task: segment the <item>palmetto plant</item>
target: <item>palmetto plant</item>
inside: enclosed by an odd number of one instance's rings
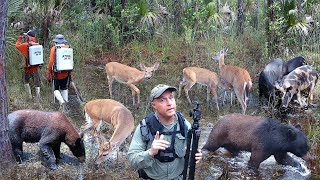
[[[308,34],[309,29],[309,25],[304,22],[300,19],[299,18],[296,2],[295,0],[282,0],[281,3],[282,10],[284,19],[285,19],[285,25],[284,25],[286,33],[294,35],[307,36]]]
[[[6,35],[6,44],[7,42],[6,51],[6,55],[8,58],[8,55],[12,55],[17,53],[16,49],[14,46],[16,39],[17,35],[11,28],[7,28]],[[22,6],[23,4],[23,0],[9,0],[8,4],[8,8],[7,15],[8,19],[15,17],[18,17],[21,13]],[[7,23],[10,23],[8,20]],[[9,25],[6,26],[9,27]]]
[[[212,2],[211,2],[206,5],[207,16],[207,20],[208,24],[212,24],[220,26],[224,25],[224,21],[222,16],[218,13],[217,12],[215,9],[215,4]]]
[[[20,14],[23,4],[23,0],[9,0],[8,2],[8,6],[7,17],[9,17],[9,18],[14,16],[18,16]]]
[[[160,17],[158,13],[156,12],[150,11],[147,2],[144,0],[140,0],[138,3],[139,14],[141,18],[140,22],[142,26],[147,26],[149,28],[153,28],[157,25],[160,24]]]

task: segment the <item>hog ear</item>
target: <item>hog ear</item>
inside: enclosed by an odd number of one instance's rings
[[[296,124],[298,125],[295,125],[295,128],[299,129],[300,131],[302,128],[300,124]]]
[[[82,131],[80,131],[79,135],[82,140],[84,136],[84,132]]]
[[[82,141],[82,139],[80,138],[78,138],[75,143],[76,146],[80,146]]]
[[[288,129],[287,134],[287,136],[288,140],[293,141],[295,140],[297,135],[296,134],[292,129]]]

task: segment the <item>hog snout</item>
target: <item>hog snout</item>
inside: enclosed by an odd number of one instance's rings
[[[300,158],[302,158],[302,159],[308,162],[313,161],[317,158],[309,152]]]

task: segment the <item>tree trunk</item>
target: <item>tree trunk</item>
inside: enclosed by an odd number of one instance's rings
[[[173,11],[174,21],[174,26],[176,27],[176,31],[180,36],[182,33],[182,29],[183,31],[182,24],[182,12],[183,14],[182,4],[181,0],[174,0],[173,4],[174,8],[173,6],[174,12]]]
[[[2,174],[7,171],[6,170],[14,165],[14,159],[11,145],[8,134],[7,103],[6,78],[5,67],[5,51],[6,47],[5,40],[6,16],[7,12],[7,0],[0,0],[0,160],[1,158],[0,165],[0,177],[2,177]]]
[[[266,23],[266,30],[268,42],[267,43],[268,48],[269,52],[269,55],[273,54],[273,49],[272,45],[274,40],[273,37],[274,37],[274,33],[273,30],[270,29],[270,26],[271,22],[274,22],[274,0],[267,0],[267,15],[268,17]]]
[[[193,37],[195,37],[195,35],[198,29],[198,26],[199,24],[197,20],[194,22],[193,29],[193,35],[194,33]],[[196,14],[197,13],[199,9],[197,0],[195,0],[193,4],[194,13]]]
[[[298,15],[299,21],[301,21],[303,17],[302,8],[302,1],[301,0],[297,0],[297,5]]]
[[[243,34],[244,30],[244,11],[243,4],[243,0],[238,0],[238,28],[237,35]]]
[[[121,0],[122,9],[125,9],[126,5],[126,0]]]
[[[49,14],[47,11],[47,13],[43,19],[42,25],[42,29],[43,37],[42,45],[45,46],[49,45],[49,32],[50,20],[51,16],[50,18],[48,14]]]
[[[255,14],[254,23],[254,27],[257,31],[259,27],[259,19],[260,5],[260,0],[256,0],[255,9]]]
[[[220,11],[221,5],[221,0],[217,0],[217,13],[221,12]]]

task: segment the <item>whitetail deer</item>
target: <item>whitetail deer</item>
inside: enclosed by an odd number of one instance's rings
[[[218,54],[212,57],[213,60],[218,61],[219,61],[220,77],[225,80],[228,84],[231,84],[235,92],[236,96],[242,107],[242,113],[245,114],[247,106],[247,102],[249,93],[252,87],[252,81],[250,75],[247,70],[244,69],[236,66],[226,65],[224,63],[224,59],[225,53],[228,51],[221,50]]]
[[[187,67],[183,69],[183,78],[179,85],[179,91],[178,98],[180,97],[182,88],[184,85],[184,90],[187,98],[190,104],[192,104],[188,93],[192,86],[197,83],[202,85],[207,86],[207,102],[211,101],[210,100],[210,90],[215,99],[217,112],[218,110],[219,112],[218,98],[217,91],[218,87],[225,89],[229,88],[226,83],[222,84],[217,74],[217,73],[211,71],[207,69],[196,67]]]
[[[110,99],[97,99],[89,102],[84,106],[84,110],[86,119],[86,125],[82,126],[82,131],[81,135],[88,130],[93,128],[92,133],[94,137],[98,138],[99,152],[98,159],[108,155],[123,143],[127,137],[131,134],[134,129],[134,118],[131,112],[122,104],[114,100]],[[100,130],[103,121],[104,122],[112,125],[114,129],[112,136],[109,141],[108,141],[101,137],[101,133],[97,134]]]
[[[155,63],[152,67],[147,67],[143,64],[140,64],[141,71],[135,68],[116,62],[110,62],[105,65],[105,70],[106,70],[109,88],[110,98],[113,98],[112,93],[112,84],[114,80],[114,79],[121,83],[126,84],[131,90],[133,98],[133,106],[135,106],[135,108],[139,108],[140,104],[140,91],[137,87],[138,84],[144,79],[145,79],[149,80],[152,76],[152,72],[153,72],[158,69],[159,65],[159,63]],[[135,98],[137,95],[137,104]]]

